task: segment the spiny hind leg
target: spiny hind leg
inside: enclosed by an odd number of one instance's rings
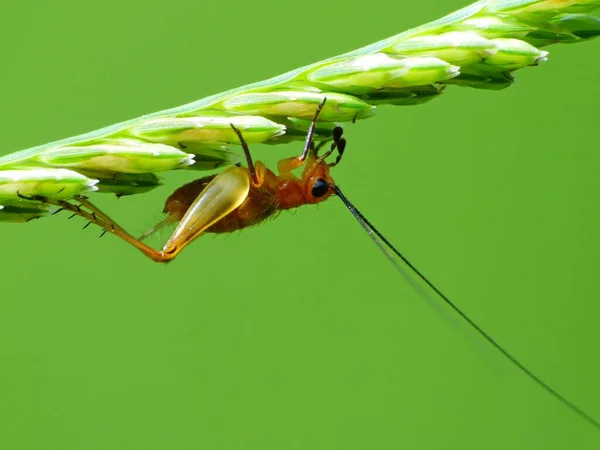
[[[157,251],[140,240],[134,237],[121,227],[106,214],[88,200],[86,197],[80,196],[74,198],[82,206],[72,205],[81,212],[81,216],[104,229],[103,234],[109,232],[122,239],[132,245],[154,261],[159,262],[168,262],[173,258],[168,255],[164,255],[162,251]],[[87,214],[91,217],[96,219],[94,222],[82,214]],[[89,214],[80,207],[87,208],[90,212]]]
[[[86,228],[90,224],[94,224],[100,227],[104,230],[101,236],[108,232],[124,240],[140,250],[148,257],[153,260],[159,262],[166,262],[173,258],[168,255],[164,255],[135,238],[128,233],[107,215],[94,205],[85,196],[74,196],[73,201],[78,203],[72,203],[66,200],[57,200],[41,196],[26,197],[19,194],[21,198],[55,206],[59,208],[54,214],[63,211],[68,211],[73,213],[71,217],[78,216],[84,218],[88,223],[83,227]]]
[[[235,166],[227,169],[218,175],[202,190],[182,217],[177,227],[159,252],[128,233],[108,216],[84,197],[76,197],[72,200],[77,204],[66,201],[44,199],[47,203],[55,205],[62,209],[84,218],[90,222],[119,237],[135,247],[151,259],[157,262],[167,262],[173,259],[191,242],[202,234],[205,230],[241,205],[248,195],[251,181],[247,170]]]
[[[76,196],[75,199],[80,205],[90,210],[92,216],[99,218],[105,224],[113,230],[125,234],[129,234],[121,227],[107,215],[89,201],[87,197],[83,196]],[[104,231],[106,232],[106,226],[98,225],[105,229]]]

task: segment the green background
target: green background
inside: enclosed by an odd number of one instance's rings
[[[497,356],[491,366],[408,287],[337,200],[315,207],[306,207],[243,233],[199,239],[169,266],[155,264],[111,235],[98,240],[99,231],[63,214],[24,225],[0,224],[2,257],[0,313],[0,446],[1,450],[190,449],[330,450],[439,449],[600,449],[599,433]],[[598,275],[600,247],[598,120],[600,40],[573,46],[553,46],[548,64],[518,72],[516,85],[500,93],[452,87],[440,98],[420,107],[382,107],[375,118],[345,127],[349,143],[344,161],[333,171],[336,181],[363,212],[452,299],[536,373],[596,418],[600,420]],[[2,154],[76,134],[256,81],[375,41],[436,18],[467,4],[463,1],[329,3],[318,0],[297,2],[107,1],[97,2],[62,1],[7,3],[0,18]],[[129,230],[138,234],[161,218],[162,203],[170,191],[198,174],[193,172],[166,173],[166,186],[147,195],[120,199],[99,195],[94,199]],[[299,152],[299,145],[253,147],[254,154],[273,166],[278,159]]]

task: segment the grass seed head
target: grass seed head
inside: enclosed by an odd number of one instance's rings
[[[504,89],[512,85],[515,71],[547,60],[548,52],[540,49],[551,44],[580,42],[600,35],[600,19],[588,14],[600,5],[600,0],[480,0],[440,19],[354,51],[303,67],[278,77],[219,94],[185,105],[138,118],[84,135],[10,154],[0,158],[0,205],[5,207],[0,219],[32,217],[43,212],[24,210],[32,205],[20,205],[21,211],[6,208],[22,201],[17,194],[34,195],[59,195],[63,198],[97,189],[122,195],[147,192],[159,184],[153,173],[176,169],[209,170],[240,162],[240,153],[229,148],[240,143],[230,124],[240,129],[247,142],[277,144],[302,139],[318,105],[327,97],[316,131],[316,139],[329,138],[335,124],[371,117],[379,105],[415,105],[428,102],[438,97],[448,85],[494,90]]]

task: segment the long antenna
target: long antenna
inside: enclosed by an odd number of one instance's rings
[[[430,288],[453,310],[480,335],[537,384],[593,426],[600,431],[600,423],[551,387],[532,372],[499,344],[476,323],[471,319],[454,303],[444,294],[383,236],[348,199],[337,186],[332,186],[335,193],[342,201],[367,233],[385,255],[400,272],[406,277],[404,270],[393,258],[388,252],[385,247],[392,251],[415,274]],[[411,283],[416,290],[423,296],[423,292],[416,283]]]

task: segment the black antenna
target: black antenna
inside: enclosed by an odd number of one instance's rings
[[[338,186],[332,186],[335,193],[343,202],[353,215],[376,244],[397,269],[404,275],[403,269],[386,250],[385,245],[389,249],[404,262],[404,264],[438,295],[442,300],[487,341],[531,379],[541,387],[597,429],[600,430],[600,423],[551,387],[532,372],[499,344],[477,324],[471,319],[430,281],[377,230],[353,204],[349,200],[341,191]],[[411,283],[416,290],[422,295],[423,293],[416,284]]]

